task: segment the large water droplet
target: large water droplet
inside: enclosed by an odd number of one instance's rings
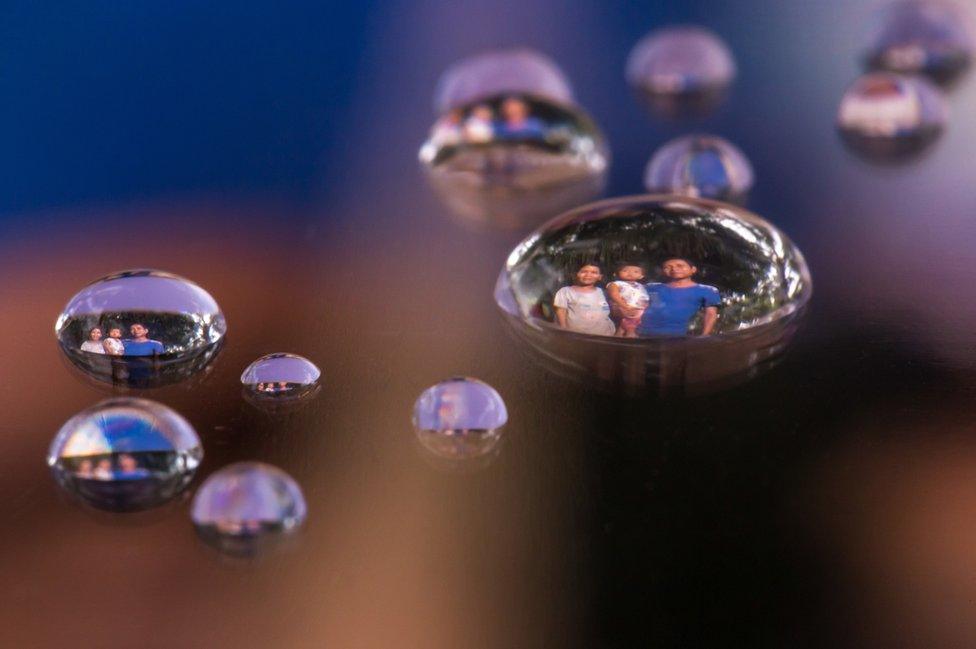
[[[722,39],[709,30],[696,26],[672,26],[653,31],[636,44],[627,61],[626,76],[629,83],[655,111],[669,117],[675,117],[708,113],[720,103],[736,75],[736,65],[731,52]]]
[[[645,186],[650,193],[676,194],[739,203],[744,203],[753,184],[753,172],[751,164],[742,152],[728,141],[718,137],[703,135],[693,135],[678,138],[664,145],[654,153],[647,166],[644,179]]]
[[[939,82],[950,82],[969,66],[976,50],[976,33],[971,15],[961,6],[942,0],[911,0],[891,3],[878,9],[865,54],[866,63],[870,68],[908,74],[925,74]]]
[[[273,466],[258,462],[241,462],[224,467],[207,478],[196,493],[192,504],[191,517],[199,535],[209,544],[226,553],[237,555],[253,554],[299,528],[308,514],[305,499],[299,486],[287,473]]]
[[[75,415],[64,424],[51,444],[47,460],[58,483],[66,490],[94,507],[116,511],[141,510],[161,504],[179,493],[190,481],[203,456],[201,443],[192,426],[174,410],[154,401],[132,398],[119,398],[104,401]]]
[[[158,270],[130,270],[109,275],[92,282],[71,298],[57,320],[55,331],[61,348],[72,363],[99,380],[139,387],[151,387],[185,379],[209,363],[217,351],[226,331],[226,324],[221,310],[209,293],[189,280]]]
[[[426,454],[437,461],[437,466],[455,468],[470,464],[474,461],[492,457],[497,449],[508,416],[505,404],[495,389],[480,380],[464,377],[455,377],[439,383],[425,390],[416,401],[413,413],[413,424],[417,438]]]
[[[517,335],[537,351],[544,362],[557,371],[596,384],[673,392],[707,391],[740,380],[779,355],[792,335],[811,293],[811,280],[801,253],[780,230],[752,213],[724,203],[674,196],[638,196],[608,200],[577,208],[550,221],[514,249],[499,277],[495,297]]]
[[[433,187],[455,216],[469,224],[491,227],[519,227],[529,221],[552,214],[581,201],[588,200],[603,188],[609,155],[602,135],[592,120],[570,102],[569,92],[555,91],[546,74],[537,74],[539,67],[530,63],[524,75],[519,72],[523,59],[502,51],[497,61],[487,54],[470,65],[460,64],[449,71],[441,86],[455,88],[450,102],[438,100],[445,108],[419,153]]]
[[[840,103],[837,119],[838,129],[844,141],[852,151],[870,160],[895,162],[912,158],[923,151],[942,134],[947,118],[948,111],[942,93],[925,79],[880,72],[863,75],[848,88]]]

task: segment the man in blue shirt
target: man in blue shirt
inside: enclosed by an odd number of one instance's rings
[[[528,104],[520,98],[514,97],[508,97],[502,103],[500,109],[502,119],[495,127],[496,137],[502,140],[542,140],[545,135],[545,126],[540,119],[530,116],[530,109]]]
[[[692,278],[698,270],[689,259],[674,257],[665,260],[661,265],[661,272],[667,280],[663,283],[649,283],[646,287],[650,301],[648,308],[644,312],[637,330],[638,334],[644,336],[684,336],[688,334],[688,328],[691,320],[700,310],[704,309],[703,325],[701,335],[706,336],[712,333],[717,322],[721,297],[716,287],[695,283]]]
[[[164,347],[161,342],[154,340],[148,338],[148,329],[141,323],[135,323],[130,326],[131,339],[127,339],[123,341],[124,351],[124,356],[151,356],[165,353]]]

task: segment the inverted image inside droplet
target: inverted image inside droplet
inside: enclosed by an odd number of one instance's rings
[[[71,298],[57,320],[55,332],[62,350],[73,364],[97,379],[137,387],[149,387],[185,379],[210,362],[215,355],[226,331],[224,316],[214,299],[202,288],[186,279],[157,270],[132,270],[113,274],[92,282]]]
[[[943,0],[911,0],[890,3],[878,9],[864,58],[869,68],[907,74],[924,74],[941,83],[951,82],[970,65],[976,49],[976,32],[971,14],[961,5]]]
[[[523,93],[504,93],[450,110],[436,122],[427,141],[421,148],[420,157],[433,187],[455,213],[472,222],[517,227],[527,220],[564,209],[576,201],[589,199],[602,188],[608,163],[608,154],[603,137],[593,122],[578,109]]]
[[[837,126],[843,140],[854,153],[871,160],[896,162],[911,159],[932,144],[943,133],[948,113],[944,98],[938,89],[924,79],[887,73],[869,73],[856,80],[845,92],[838,110]]]
[[[756,367],[768,365],[785,348],[811,294],[810,277],[801,253],[782,232],[756,215],[728,204],[671,195],[624,197],[583,206],[545,224],[514,249],[503,268],[496,287],[496,300],[516,335],[541,354],[546,365],[595,385],[686,393],[724,387],[754,374]]]
[[[192,503],[191,518],[200,537],[207,543],[221,551],[233,555],[253,555],[297,530],[305,522],[307,507],[300,487],[287,473],[273,466],[258,462],[243,462],[226,466],[208,477],[197,492]]]
[[[716,34],[698,26],[673,26],[654,31],[638,42],[629,56],[626,71],[627,80],[642,96],[652,109],[669,117],[690,116],[707,114],[721,102],[736,75],[736,66],[730,50]]]
[[[119,398],[102,402],[75,415],[64,424],[51,444],[47,460],[55,478],[61,487],[84,502],[97,508],[115,511],[128,511],[145,509],[162,504],[178,494],[190,481],[203,456],[202,446],[192,426],[178,413],[159,403],[143,399]]]
[[[505,405],[499,394],[492,387],[477,379],[457,377],[442,382],[430,387],[421,394],[414,406],[413,423],[417,438],[423,450],[438,460],[459,466],[480,458],[491,456],[497,450],[503,429],[508,417]]]
[[[739,149],[724,139],[712,136],[694,135],[679,138],[668,143],[655,152],[648,164],[645,173],[645,186],[650,193],[677,194],[740,203],[744,202],[753,183],[753,170],[748,160]]]

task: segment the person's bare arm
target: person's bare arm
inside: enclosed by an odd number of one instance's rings
[[[563,328],[567,328],[567,309],[562,307],[554,307],[557,323],[559,327]]]
[[[702,335],[707,336],[712,333],[716,325],[718,318],[718,308],[713,306],[705,307],[705,311],[703,319],[703,326]]]

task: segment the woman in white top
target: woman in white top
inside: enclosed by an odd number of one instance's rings
[[[95,327],[89,331],[89,339],[82,343],[81,347],[81,351],[99,354],[104,354],[105,350],[101,341],[102,337],[102,333],[101,328]]]
[[[557,324],[561,328],[577,332],[598,335],[614,336],[616,327],[610,318],[610,306],[602,289],[596,285],[602,278],[602,272],[596,263],[586,263],[576,273],[574,285],[560,288],[555,295],[553,304],[555,308]]]

